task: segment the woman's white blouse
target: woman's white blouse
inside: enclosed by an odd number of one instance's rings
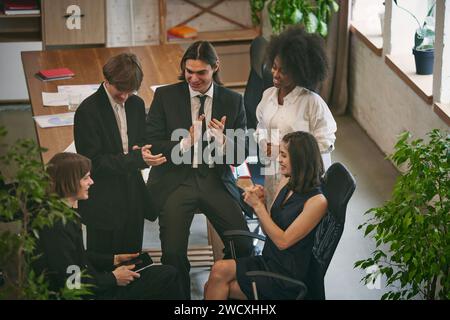
[[[258,144],[262,140],[278,145],[282,137],[287,133],[297,131],[305,131],[311,133],[317,140],[321,153],[331,152],[334,148],[336,127],[336,123],[325,101],[317,94],[307,89],[297,86],[285,97],[283,105],[278,105],[278,89],[274,87],[269,88],[263,92],[263,96],[257,108],[256,113],[258,123],[256,133]]]

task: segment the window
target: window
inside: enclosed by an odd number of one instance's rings
[[[397,0],[398,6],[391,0],[352,0],[352,11],[351,31],[374,52],[385,60],[386,64],[426,102],[433,106],[433,110],[450,126],[450,46],[445,44],[450,42],[450,2],[443,0]],[[435,37],[434,70],[433,75],[417,75],[414,57],[412,53],[416,31],[424,22],[429,10],[434,5],[431,15],[435,21]],[[384,16],[384,28],[382,28],[380,21]]]
[[[383,44],[383,34],[385,10],[384,0],[353,0],[352,5],[351,16],[352,24],[358,31],[362,33],[367,40],[368,44],[377,55],[381,55]]]

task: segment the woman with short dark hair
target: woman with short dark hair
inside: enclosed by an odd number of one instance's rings
[[[51,178],[50,185],[50,192],[57,194],[60,197],[64,199],[70,199],[71,205],[79,198],[87,197],[87,193],[82,197],[77,193],[83,188],[80,188],[82,179],[88,180],[89,187],[93,182],[90,177],[91,161],[87,158],[81,155],[67,152],[68,153],[58,153],[50,160],[47,166],[47,172]]]
[[[34,264],[34,268],[38,274],[44,273],[52,291],[57,292],[64,288],[69,289],[79,289],[79,285],[85,284],[93,286],[88,288],[94,295],[85,298],[116,299],[181,299],[181,290],[176,269],[170,266],[151,266],[139,272],[133,270],[135,265],[116,266],[138,257],[140,253],[126,254],[101,254],[84,251],[81,225],[79,221],[69,221],[65,223],[58,221],[53,226],[45,228],[40,231],[36,249],[40,255],[38,259]],[[89,188],[94,183],[90,176],[91,162],[87,157],[73,153],[58,153],[48,162],[47,171],[51,180],[50,187],[50,192],[57,194],[72,208],[76,207],[77,200],[85,200],[89,198]]]
[[[281,142],[279,161],[281,174],[289,180],[283,182],[277,193],[276,199],[269,213],[264,201],[264,189],[260,186],[256,186],[244,192],[244,199],[254,210],[267,237],[261,256],[246,257],[233,260],[221,260],[215,263],[205,286],[205,299],[246,299],[252,297],[252,288],[251,281],[245,273],[249,271],[264,271],[273,272],[305,282],[308,272],[316,228],[327,210],[327,201],[321,190],[321,178],[323,174],[323,164],[317,142],[311,134],[306,132],[295,132],[285,135]],[[288,283],[271,278],[257,277],[256,282],[259,299],[294,299],[298,294],[296,287],[292,287]]]
[[[315,92],[320,84],[326,77],[328,66],[326,53],[323,45],[323,41],[318,35],[306,33],[302,27],[291,27],[277,36],[273,37],[267,48],[268,61],[272,67],[273,82],[274,86],[265,91],[256,111],[256,115],[258,122],[256,136],[266,164],[264,185],[266,192],[267,205],[270,206],[274,197],[274,193],[281,178],[276,159],[281,138],[289,132],[300,131],[310,132],[317,140],[326,170],[331,164],[331,158],[330,154],[334,147],[336,127],[336,123],[325,101]]]

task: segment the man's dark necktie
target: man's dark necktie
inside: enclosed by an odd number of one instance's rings
[[[198,168],[201,175],[206,176],[207,174],[208,165],[205,162],[206,159],[203,159],[203,154],[204,150],[208,147],[208,141],[204,140],[204,136],[206,131],[206,116],[204,108],[205,107],[205,103],[207,96],[205,95],[200,95],[196,97],[198,97],[200,101],[200,107],[199,111],[198,116],[205,115],[205,117],[202,121],[201,140],[201,148],[198,149],[198,155],[197,159],[202,159],[198,164]]]
[[[203,138],[206,131],[206,115],[204,109],[205,103],[207,96],[205,95],[199,95],[198,97],[200,101],[200,107],[198,115],[199,118],[201,115],[205,115],[205,117],[202,122],[202,130],[201,134],[202,144],[202,149],[204,149],[207,145],[207,141],[204,141]]]

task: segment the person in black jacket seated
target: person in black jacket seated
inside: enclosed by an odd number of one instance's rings
[[[318,145],[316,139],[310,133],[298,131],[285,135],[282,140],[279,157],[280,173],[286,178],[281,181],[277,191],[277,195],[269,213],[264,200],[264,189],[260,186],[256,186],[244,192],[244,199],[254,210],[267,237],[263,251],[261,256],[246,257],[235,260],[220,260],[213,265],[208,281],[205,286],[205,299],[245,299],[253,297],[251,279],[246,275],[246,271],[267,271],[276,273],[308,283],[307,274],[312,254],[312,250],[316,228],[327,211],[327,201],[321,190],[321,178],[323,174],[323,164]],[[274,278],[260,277],[255,278],[259,299],[294,299],[298,294],[298,287]]]
[[[97,254],[93,252],[86,252],[83,245],[82,230],[79,221],[70,221],[65,224],[58,220],[52,227],[45,228],[40,232],[36,250],[42,254],[35,263],[34,268],[39,275],[44,271],[51,289],[57,292],[65,286],[71,286],[76,287],[75,279],[80,278],[80,283],[94,285],[91,289],[94,295],[86,298],[109,299],[180,299],[182,293],[176,268],[169,266],[151,266],[140,272],[133,272],[134,265],[114,266],[137,257],[140,253],[130,254]],[[48,163],[47,171],[51,180],[51,186],[50,191],[58,195],[72,208],[76,206],[78,200],[87,200],[90,186],[94,183],[90,176],[91,161],[82,155],[71,153],[58,153]],[[73,276],[75,272],[81,272],[81,277]]]

